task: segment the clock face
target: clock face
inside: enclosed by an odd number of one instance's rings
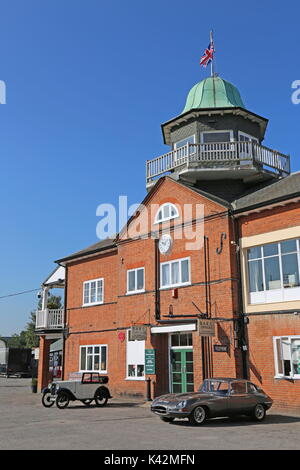
[[[172,246],[172,241],[173,243],[172,237],[168,234],[164,234],[159,241],[159,247],[160,253],[165,254],[169,252]]]

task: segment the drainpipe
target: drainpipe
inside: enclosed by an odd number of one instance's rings
[[[155,239],[155,291],[155,318],[157,322],[161,319],[160,312],[160,259],[158,243],[159,245],[159,239]]]
[[[64,304],[63,325],[64,325],[63,332],[63,341],[62,362],[62,380],[65,380],[65,346],[67,335],[67,320],[68,322],[67,315],[67,293],[68,279],[68,275],[67,264],[65,267],[65,283],[64,300]]]

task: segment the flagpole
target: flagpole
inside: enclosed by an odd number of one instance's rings
[[[214,77],[215,73],[214,68],[214,54],[213,52],[213,57],[211,61],[211,77]],[[210,33],[210,44],[212,47],[212,44],[214,49],[213,34],[213,30],[211,30]]]

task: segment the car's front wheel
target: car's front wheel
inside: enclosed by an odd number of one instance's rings
[[[54,404],[54,400],[52,399],[51,401],[51,392],[49,391],[47,391],[43,393],[42,399],[42,403],[44,407],[49,408],[53,406]]]
[[[191,425],[201,425],[206,421],[207,417],[207,412],[205,408],[201,406],[196,406],[198,407],[194,408],[189,417],[189,421]]]
[[[63,409],[67,407],[69,403],[70,399],[68,394],[65,392],[60,392],[57,397],[56,400],[56,405],[59,409]]]
[[[254,409],[252,415],[252,417],[254,420],[259,422],[264,420],[266,415],[266,411],[265,407],[261,404],[257,404]]]

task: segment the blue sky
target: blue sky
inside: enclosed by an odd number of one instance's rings
[[[53,261],[96,242],[96,207],[102,203],[117,203],[119,195],[128,195],[129,203],[139,202],[145,195],[145,161],[166,152],[168,148],[163,145],[160,124],[182,112],[188,91],[194,84],[207,76],[208,72],[199,68],[199,59],[208,43],[210,29],[214,29],[217,72],[238,87],[247,108],[270,119],[265,145],[292,155],[292,170],[298,171],[300,106],[291,103],[291,83],[300,78],[299,25],[300,6],[295,1],[279,4],[269,0],[263,2],[253,1],[246,7],[239,1],[200,2],[195,0],[153,0],[149,2],[138,0],[84,0],[2,0],[0,7],[0,79],[5,81],[7,88],[7,105],[0,105],[1,212],[0,249],[0,296],[36,288],[54,268]],[[24,328],[31,310],[36,308],[36,293],[0,300],[0,334],[9,335]]]

